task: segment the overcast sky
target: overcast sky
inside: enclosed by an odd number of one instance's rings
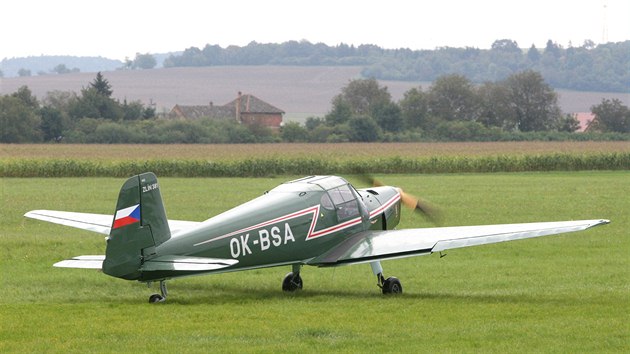
[[[521,0],[517,1],[467,0],[402,1],[342,0],[293,1],[289,0],[191,1],[187,0],[115,0],[99,1],[73,0],[7,0],[0,5],[0,58],[47,55],[101,56],[115,59],[134,58],[136,53],[162,53],[181,50],[193,46],[202,48],[206,43],[243,46],[252,41],[263,43],[305,39],[313,43],[322,42],[329,45],[346,44],[373,44],[386,48],[430,49],[443,46],[489,48],[495,39],[511,39],[517,41],[520,47],[544,47],[549,38],[563,46],[581,46],[586,38],[598,43],[630,40],[630,0]]]

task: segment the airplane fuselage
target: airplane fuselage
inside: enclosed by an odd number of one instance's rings
[[[171,238],[156,249],[158,255],[163,254],[228,259],[237,259],[239,263],[220,271],[225,272],[256,267],[303,263],[322,254],[322,250],[330,249],[350,236],[367,229],[393,229],[400,219],[400,197],[398,191],[391,187],[378,187],[360,190],[356,190],[343,179],[338,177],[311,177],[281,185],[255,199],[209,219],[192,229],[179,234],[173,234]],[[144,272],[141,280],[161,279],[167,276],[158,272]],[[171,272],[168,277],[178,276]]]

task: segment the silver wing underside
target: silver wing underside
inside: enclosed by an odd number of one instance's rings
[[[584,230],[595,226],[609,223],[609,220],[599,219],[601,220],[589,220],[554,222],[514,224],[429,228],[382,231],[367,231],[354,235],[324,254],[309,261],[307,264],[321,266],[331,266],[369,262],[377,260],[407,257],[434,253],[450,249],[516,240]]]

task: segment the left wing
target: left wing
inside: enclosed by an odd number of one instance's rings
[[[326,253],[309,261],[308,265],[327,266],[332,266],[367,262],[384,259],[399,258],[426,254],[451,249],[537,237],[584,230],[599,225],[608,224],[609,220],[590,220],[555,222],[491,225],[431,228],[377,231],[366,231],[349,238]]]
[[[77,228],[102,234],[109,235],[113,220],[113,215],[101,214],[81,213],[61,211],[47,210],[35,210],[27,212],[24,216],[26,217]],[[173,236],[182,230],[193,227],[200,222],[176,220],[168,220],[170,231]]]

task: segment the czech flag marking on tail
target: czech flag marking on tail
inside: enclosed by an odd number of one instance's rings
[[[115,217],[114,221],[113,228],[114,229],[135,223],[140,222],[140,205],[138,204],[133,206],[122,209],[117,211]]]

